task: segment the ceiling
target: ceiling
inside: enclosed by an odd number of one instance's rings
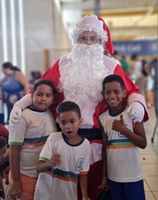
[[[108,9],[122,9],[135,8],[135,9],[139,8],[143,8],[152,7],[152,6],[157,7],[158,5],[158,0],[108,0],[110,1],[104,0],[59,0],[60,4],[64,7],[66,7],[70,9],[75,9],[90,10],[94,10],[94,7],[99,6],[99,7],[101,10]]]
[[[66,26],[70,32],[72,29],[82,16],[93,14],[99,15],[105,21],[109,28],[111,32],[112,38],[115,40],[130,40],[135,39],[154,38],[158,38],[158,0],[108,0],[110,1],[104,0],[59,0],[60,4],[62,15],[66,25]]]

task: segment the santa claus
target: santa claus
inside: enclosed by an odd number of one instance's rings
[[[80,107],[83,119],[83,122],[79,132],[83,136],[89,139],[92,147],[92,153],[91,166],[88,177],[88,187],[89,197],[93,200],[97,199],[101,190],[97,187],[101,184],[102,176],[102,164],[101,160],[102,148],[102,140],[100,128],[98,122],[99,115],[107,109],[107,105],[102,99],[102,80],[108,75],[113,74],[120,75],[123,79],[126,87],[127,95],[127,99],[125,99],[125,103],[129,106],[128,111],[130,117],[135,121],[148,120],[144,98],[139,92],[136,87],[119,65],[115,59],[111,56],[114,51],[108,28],[102,19],[94,15],[83,17],[76,27],[72,35],[72,40],[73,44],[71,52],[63,56],[51,67],[47,70],[41,78],[47,79],[53,82],[57,89],[57,93],[52,106],[52,110],[55,118],[57,117],[56,108],[62,101],[68,100],[76,102]],[[15,123],[16,119],[21,115],[21,110],[23,109],[31,103],[30,95],[27,96],[20,100],[14,107],[11,114],[11,123]]]

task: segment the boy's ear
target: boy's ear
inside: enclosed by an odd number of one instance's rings
[[[82,116],[80,119],[80,123],[82,124],[83,120]]]
[[[125,98],[127,93],[125,89],[124,92],[124,98]]]

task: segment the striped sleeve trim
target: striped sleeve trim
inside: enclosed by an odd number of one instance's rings
[[[46,162],[50,160],[44,157],[40,157],[39,160],[40,161]]]
[[[80,172],[80,175],[87,175],[88,173],[88,171],[83,171],[85,172]]]
[[[10,145],[20,146],[24,144],[21,142],[8,142],[9,146]]]

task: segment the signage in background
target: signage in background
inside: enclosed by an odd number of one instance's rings
[[[130,55],[134,54],[143,55],[150,55],[157,56],[158,54],[158,40],[154,39],[155,40],[143,40],[127,41],[115,41],[113,42],[115,50],[116,50],[122,55]]]

